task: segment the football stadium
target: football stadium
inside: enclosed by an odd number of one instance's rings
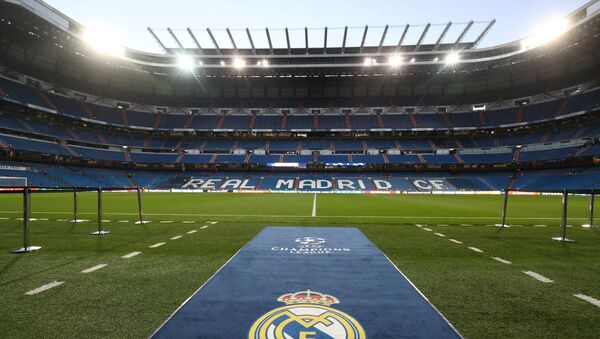
[[[120,338],[598,338],[600,334],[600,218],[593,208],[600,189],[600,0],[578,3],[562,18],[535,32],[523,32],[519,38],[482,46],[497,20],[328,27],[277,28],[262,22],[262,28],[240,28],[233,19],[220,27],[196,28],[147,27],[144,33],[160,51],[154,53],[121,46],[41,0],[2,0],[0,8],[0,338]]]

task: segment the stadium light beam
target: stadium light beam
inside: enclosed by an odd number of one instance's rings
[[[182,54],[178,56],[177,61],[178,67],[182,70],[186,71],[191,72],[194,70],[194,66],[195,66],[193,57],[190,56],[190,55]]]
[[[521,45],[522,49],[531,49],[540,46],[549,42],[557,38],[563,34],[568,30],[570,26],[569,22],[565,19],[558,20],[552,21],[546,24],[535,30],[533,34],[527,37],[521,41]]]
[[[450,52],[445,58],[445,63],[448,65],[452,65],[457,64],[460,60],[460,54],[457,52]]]
[[[398,55],[394,55],[388,58],[388,64],[393,67],[397,67],[401,65],[402,65],[403,61],[402,57]]]
[[[124,57],[124,48],[114,41],[116,41],[113,34],[110,33],[105,30],[86,29],[83,33],[82,38],[88,45],[98,52],[103,54],[110,55],[118,57]]]
[[[370,66],[378,64],[377,63],[377,59],[368,57],[364,59],[363,64],[365,66]]]
[[[240,58],[234,58],[232,64],[236,69],[240,69],[245,68],[246,64],[246,62],[244,59]]]

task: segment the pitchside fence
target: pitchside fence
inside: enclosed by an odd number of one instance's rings
[[[97,192],[97,229],[89,234],[94,235],[105,235],[111,233],[107,230],[103,229],[102,206],[102,195],[103,191],[132,191],[131,188],[100,188],[78,187],[63,188],[51,187],[28,187],[26,178],[10,177],[0,177],[0,193],[15,194],[22,194],[23,204],[23,246],[15,249],[10,252],[15,253],[26,253],[40,250],[40,246],[31,245],[30,240],[31,202],[31,194],[39,194],[69,192],[73,192],[73,218],[67,222],[77,223],[89,221],[85,219],[80,219],[78,213],[78,193],[83,192]],[[600,227],[594,224],[594,209],[595,195],[599,193],[597,189],[590,189],[586,190],[539,191],[535,193],[547,193],[562,194],[562,202],[561,235],[551,239],[563,242],[574,242],[576,241],[567,237],[567,211],[569,194],[590,194],[589,209],[589,223],[587,227],[596,228]],[[511,227],[506,222],[509,197],[512,193],[517,194],[522,191],[510,189],[505,189],[501,218],[501,223],[494,225],[498,227],[505,228]],[[150,222],[143,218],[143,203],[142,196],[143,188],[139,188],[132,189],[137,192],[138,210],[138,220],[135,224],[145,224]]]
[[[94,235],[105,235],[111,233],[103,228],[103,214],[102,205],[103,191],[127,192],[132,191],[137,192],[138,214],[139,219],[134,223],[139,224],[145,224],[151,222],[144,219],[143,212],[142,188],[100,188],[78,187],[65,188],[49,187],[28,187],[25,180],[18,182],[26,186],[0,186],[0,193],[9,194],[22,194],[23,205],[22,209],[23,213],[23,242],[22,246],[11,251],[13,253],[26,253],[40,250],[40,246],[31,245],[30,240],[30,224],[33,219],[31,217],[31,194],[45,194],[73,192],[73,218],[66,222],[79,223],[90,221],[79,217],[79,201],[78,194],[81,192],[97,192],[97,229],[89,234]],[[7,183],[1,181],[0,183]]]

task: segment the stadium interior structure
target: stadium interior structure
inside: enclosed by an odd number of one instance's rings
[[[86,44],[84,27],[38,0],[1,2],[0,144],[3,176],[27,177],[31,186],[181,189],[192,178],[217,179],[190,188],[270,190],[390,190],[412,191],[433,190],[500,190],[505,188],[529,190],[593,189],[600,183],[597,164],[600,159],[600,103],[598,37],[600,21],[594,0],[567,17],[559,39],[541,43],[535,36],[491,48],[476,48],[493,21],[472,41],[463,40],[473,23],[468,24],[455,41],[443,40],[450,23],[434,43],[425,43],[428,25],[415,44],[388,44],[383,33],[379,46],[363,46],[369,27],[365,27],[361,46],[327,46],[327,28],[323,48],[308,46],[300,48],[289,48],[255,48],[248,30],[251,48],[239,49],[230,33],[232,48],[219,46],[209,29],[214,47],[183,48],[174,32],[168,29],[179,47],[169,48],[149,29],[166,53],[161,55],[123,49],[116,55],[103,53]],[[440,178],[444,185],[415,184],[415,179]],[[280,186],[276,178],[295,178],[294,185]],[[377,185],[373,180],[387,178],[392,185]],[[342,188],[335,180],[349,179]],[[331,182],[319,187],[315,180]]]

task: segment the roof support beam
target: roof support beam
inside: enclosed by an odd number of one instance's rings
[[[238,51],[237,46],[231,33],[229,28],[226,28],[226,31],[230,39],[232,45],[237,55]]]
[[[151,34],[157,43],[165,53],[167,53],[167,49],[160,39],[158,37],[150,27],[147,27],[148,32]]]
[[[219,46],[210,29],[208,28],[206,28],[207,32],[209,35],[218,54],[222,54],[222,53]]]
[[[346,42],[347,36],[348,26],[345,26],[344,31],[342,45],[341,53],[344,54],[345,52]]]
[[[363,53],[364,45],[366,38],[368,30],[368,25],[366,25],[364,29],[363,35],[362,38],[359,52],[362,53]]]
[[[415,47],[415,51],[419,50],[420,47],[431,25],[432,24],[428,23],[427,24],[424,29]]]
[[[470,21],[466,26],[457,39],[454,44],[457,45],[459,44],[466,35],[472,26],[474,22],[475,21]]]
[[[193,33],[191,29],[189,27],[186,29],[191,38],[197,47],[200,51],[201,52],[202,52],[202,48],[200,44]]]
[[[291,47],[289,35],[288,29],[286,26],[285,31],[287,45],[288,53],[289,54],[291,55]]]
[[[447,33],[450,28],[452,24],[452,22],[448,22],[444,29],[438,38],[433,48],[433,50],[437,50],[437,49]]]
[[[185,48],[183,46],[177,37],[174,33],[171,28],[167,28],[167,30],[170,34],[173,39],[179,47],[181,49]]]
[[[384,41],[389,27],[389,25],[386,25],[382,34],[378,48],[378,53],[381,52]]]
[[[309,54],[309,50],[308,35],[308,29],[309,28],[305,27],[305,44],[306,54]]]
[[[398,51],[402,45],[409,29],[410,25],[408,24],[407,23],[404,29],[400,39],[397,45],[396,51]]]
[[[254,45],[250,30],[247,28],[246,27],[246,32],[250,43],[253,55],[256,55],[255,45]]]
[[[273,54],[273,48],[270,33],[268,27],[266,27],[265,30],[269,46],[269,50],[271,55]]]
[[[328,29],[326,26],[324,29],[324,49],[323,47],[324,54],[327,54],[327,37]]]
[[[496,21],[494,18],[481,33],[475,41],[472,47],[476,47],[482,40],[492,27],[495,23]]]

